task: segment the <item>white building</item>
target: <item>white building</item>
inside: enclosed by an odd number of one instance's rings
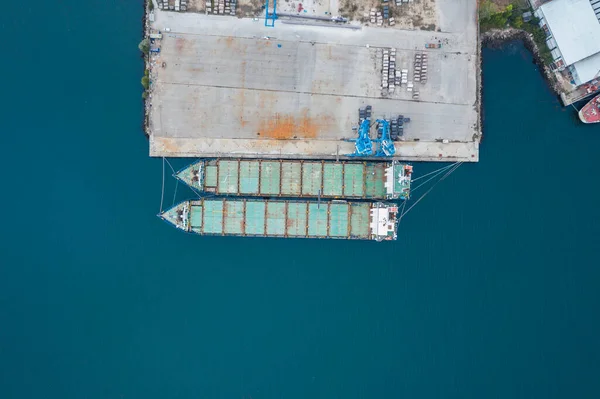
[[[560,70],[567,68],[571,74],[576,85],[578,86],[600,77],[600,0],[552,0],[542,5],[535,11],[535,15],[540,19],[540,25],[548,35],[547,44],[552,54],[556,67]]]

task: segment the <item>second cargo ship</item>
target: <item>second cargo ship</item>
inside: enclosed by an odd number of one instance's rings
[[[205,198],[201,199],[184,201],[161,213],[160,218],[186,232],[201,235],[245,236],[264,237],[308,238],[353,239],[382,241],[397,240],[398,206],[376,202],[316,201],[300,200],[288,201],[260,199]]]
[[[386,162],[328,161],[284,160],[208,159],[204,159],[193,163],[176,173],[175,177],[199,192],[217,195],[245,197],[315,198],[336,198],[382,200],[409,199],[412,170],[412,166],[395,161]]]

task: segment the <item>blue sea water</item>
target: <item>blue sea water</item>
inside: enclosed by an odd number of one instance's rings
[[[3,187],[0,208],[0,398],[98,399],[103,398],[347,398],[600,398],[600,298],[598,177],[600,128],[578,124],[573,108],[562,108],[546,86],[529,55],[519,42],[483,52],[485,132],[479,164],[465,164],[437,187],[403,219],[398,241],[392,244],[367,242],[199,237],[184,235],[157,219],[161,189],[161,160],[148,158],[148,143],[141,131],[142,108],[140,79],[143,65],[136,48],[141,36],[142,0],[39,1],[5,3],[0,21],[3,40],[0,140]],[[171,203],[175,182],[167,180],[165,203]],[[437,165],[415,164],[417,175],[434,170]],[[179,186],[179,199],[193,194]]]

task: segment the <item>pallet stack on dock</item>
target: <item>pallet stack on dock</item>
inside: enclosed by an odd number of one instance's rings
[[[364,15],[365,17],[369,17],[371,24],[375,24],[378,26],[382,26],[385,18],[392,27],[396,24],[394,18],[390,18],[390,11],[388,5],[384,5],[381,12],[375,7],[371,9],[369,13]],[[384,0],[384,3],[387,3],[388,0]]]
[[[157,0],[157,3],[159,8],[164,10],[179,11],[187,11],[187,0],[174,0],[174,3],[171,5],[169,5],[169,0]]]
[[[370,21],[372,24],[376,24],[378,26],[382,26],[383,24],[383,16],[381,11],[377,11],[377,8],[372,8],[370,14]]]
[[[216,0],[212,1],[206,1],[206,12],[209,13],[224,15],[235,15],[236,13],[237,0]]]
[[[388,20],[389,20],[389,13],[390,15],[389,5],[387,4],[389,0],[382,0],[382,1],[384,4],[382,8],[382,14],[383,19]]]

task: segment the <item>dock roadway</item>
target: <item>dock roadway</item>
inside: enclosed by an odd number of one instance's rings
[[[372,105],[374,119],[401,114],[412,119],[405,129],[404,141],[396,143],[397,159],[417,161],[478,160],[477,52],[474,40],[467,38],[468,34],[386,29],[364,27],[358,30],[277,24],[275,29],[265,28],[262,21],[195,14],[159,12],[153,25],[157,29],[171,28],[160,43],[161,53],[152,57],[152,93],[149,117],[150,151],[151,156],[210,157],[333,159],[353,152],[354,144],[342,140],[356,136],[353,126],[357,124],[358,107]],[[425,42],[443,41],[443,49],[428,51],[430,75],[426,85],[414,84],[420,92],[420,101],[413,101],[410,93],[402,89],[385,99],[381,94],[381,61],[377,54],[385,47],[396,47],[398,68],[407,67],[411,72],[414,53],[425,49]]]

